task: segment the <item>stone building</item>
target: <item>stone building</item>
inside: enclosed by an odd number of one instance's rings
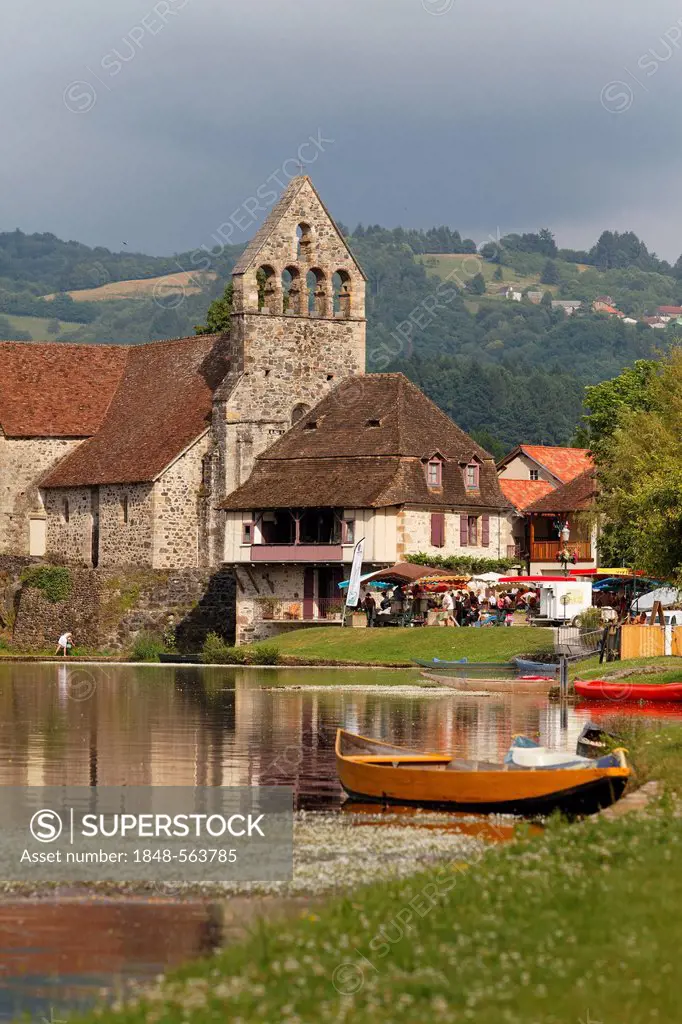
[[[341,618],[338,584],[348,573],[356,541],[365,538],[363,571],[369,572],[418,552],[444,556],[456,554],[494,558],[507,557],[512,538],[509,504],[500,489],[494,460],[401,374],[372,374],[347,378],[307,413],[285,435],[257,458],[251,477],[220,503],[227,515],[225,561],[234,565],[237,578],[237,637],[241,640],[265,636],[289,623]]]
[[[294,178],[234,270],[234,310],[229,335],[196,337],[136,346],[0,343],[0,554],[47,556],[77,564],[106,567],[130,565],[160,569],[219,564],[223,556],[223,516],[215,511],[219,499],[246,481],[256,457],[345,376],[365,371],[364,277],[309,179]]]
[[[365,277],[308,177],[294,178],[235,267],[230,333],[130,346],[0,343],[0,556],[41,556],[106,572],[121,566],[155,570],[235,569],[239,638],[268,633],[278,608],[302,620],[338,614],[338,582],[347,571],[356,539],[366,537],[366,565],[387,565],[411,552],[507,557],[512,543],[509,502],[501,491],[493,459],[400,374],[365,375]]]

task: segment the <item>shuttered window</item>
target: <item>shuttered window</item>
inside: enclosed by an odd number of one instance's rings
[[[445,543],[445,517],[443,513],[431,513],[431,545],[434,547],[443,547]]]
[[[460,516],[460,546],[465,548],[468,544],[468,517],[462,513]]]
[[[482,525],[481,544],[485,547],[489,546],[490,542],[490,518],[488,514],[484,514],[482,517]]]
[[[469,546],[478,546],[478,517],[474,516],[468,516],[468,542]]]

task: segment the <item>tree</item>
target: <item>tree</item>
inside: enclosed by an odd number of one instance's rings
[[[230,329],[233,300],[233,285],[231,281],[226,287],[222,296],[214,300],[210,305],[207,312],[205,325],[195,325],[195,333],[198,335],[228,333]]]
[[[57,318],[52,318],[48,321],[47,328],[47,333],[54,335],[58,335],[60,332],[60,322]]]
[[[591,450],[598,461],[607,454],[610,442],[614,432],[619,425],[624,413],[640,410],[647,411],[651,409],[652,398],[650,388],[651,381],[657,370],[659,364],[652,360],[637,360],[632,366],[625,369],[616,377],[591,386],[586,387],[584,405],[586,411],[582,418],[576,437],[576,443]]]
[[[551,259],[548,259],[544,265],[540,279],[540,283],[548,285],[555,285],[560,283],[560,277],[558,269],[555,262]]]
[[[467,284],[465,289],[472,294],[477,295],[483,295],[486,291],[486,283],[482,273],[478,272]]]
[[[661,363],[640,371],[645,383],[634,408],[624,402],[615,408],[617,418],[614,428],[603,435],[597,454],[600,486],[599,508],[607,520],[605,539],[611,550],[622,556],[625,561],[655,578],[672,579],[682,584],[682,349],[677,348]]]
[[[504,281],[502,266],[498,264],[495,269],[493,273],[493,280],[498,281]]]

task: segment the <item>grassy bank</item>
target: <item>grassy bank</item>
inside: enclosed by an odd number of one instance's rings
[[[682,659],[669,657],[639,658],[600,664],[597,656],[571,667],[571,678],[585,680],[600,679],[617,681],[625,678],[629,683],[644,684],[648,683],[657,684],[682,681]]]
[[[229,1020],[248,1022],[413,1022],[419,1020],[480,1023],[612,1021],[679,1021],[676,951],[682,939],[682,876],[673,869],[682,841],[682,820],[660,813],[560,828],[546,835],[490,851],[471,869],[456,863],[397,882],[372,885],[288,925],[265,925],[247,942],[174,973],[146,1002],[86,1019],[104,1024],[201,1024]]]
[[[296,630],[268,640],[266,645],[276,647],[280,657],[287,660],[294,659],[307,663],[328,662],[395,665],[411,663],[413,658],[430,659],[434,657],[453,660],[464,657],[477,662],[506,662],[516,655],[534,655],[553,650],[552,630],[521,626],[509,628],[466,629],[444,628],[395,628],[363,629],[324,627]],[[256,649],[263,645],[255,644]]]

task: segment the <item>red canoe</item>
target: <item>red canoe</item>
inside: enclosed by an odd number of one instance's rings
[[[612,682],[600,680],[584,681],[576,680],[574,685],[576,694],[581,697],[615,702],[637,700],[660,702],[669,702],[682,701],[682,683],[654,684],[638,684],[630,683],[625,679]]]

